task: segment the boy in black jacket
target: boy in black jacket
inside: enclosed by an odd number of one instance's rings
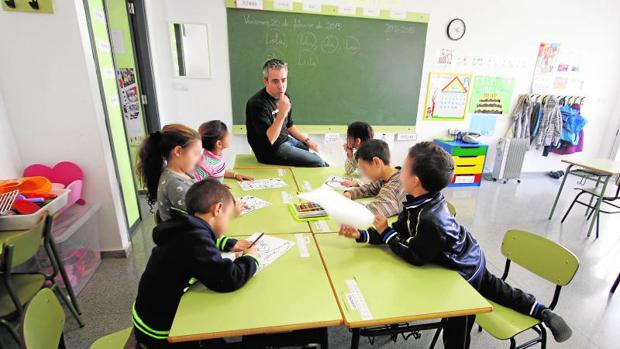
[[[139,284],[138,294],[132,312],[135,336],[138,342],[149,349],[166,348],[187,348],[198,347],[197,344],[181,345],[168,344],[167,339],[180,299],[190,284],[190,279],[195,278],[210,289],[219,292],[230,292],[239,289],[256,273],[259,263],[253,249],[246,249],[243,255],[233,261],[222,258],[220,250],[230,250],[234,246],[247,248],[249,244],[237,244],[236,240],[226,238],[222,234],[227,230],[231,214],[234,212],[234,200],[229,190],[224,185],[213,179],[207,179],[192,185],[186,195],[187,214],[174,210],[171,219],[158,225],[152,232],[155,245]]]
[[[374,228],[360,231],[350,227],[342,226],[340,234],[356,239],[358,243],[387,244],[393,252],[410,263],[418,266],[431,263],[455,270],[462,276],[486,298],[507,307],[542,320],[552,332],[557,342],[563,342],[571,336],[572,332],[562,318],[543,305],[537,302],[534,296],[512,287],[486,269],[484,254],[477,242],[467,230],[456,221],[449,211],[444,198],[440,191],[448,185],[453,175],[454,165],[452,157],[440,147],[431,142],[421,142],[410,148],[408,156],[401,171],[401,180],[405,191],[409,194],[397,221],[390,228],[385,217],[375,216]],[[469,348],[470,340],[470,332],[475,320],[474,315],[448,318],[443,334],[444,348]]]

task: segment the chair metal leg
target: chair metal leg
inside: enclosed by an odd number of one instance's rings
[[[438,328],[435,333],[433,337],[432,341],[429,347],[429,349],[434,349],[435,345],[437,342],[441,333],[442,329],[443,328]]]
[[[77,313],[81,315],[81,310],[69,278],[64,267],[64,265],[57,251],[55,243],[50,235],[48,242],[51,255],[49,256],[53,263],[55,261],[64,284],[70,299],[72,303],[74,308],[76,309]]]
[[[56,293],[58,298],[67,306],[81,328],[85,326],[80,316],[75,308],[72,303],[67,299],[68,297],[64,295],[61,288],[57,285],[56,284],[53,288],[54,292]]]
[[[610,291],[610,293],[614,293],[620,283],[620,274],[619,274],[614,283]]]
[[[58,348],[61,349],[66,349],[66,344],[64,338],[64,332],[61,336]]]
[[[577,194],[566,212],[561,220],[561,223],[563,223],[574,206],[574,205],[577,201],[580,196],[583,192],[578,194]]]
[[[514,338],[510,338],[510,349],[515,349],[516,347],[516,342]]]
[[[599,237],[600,218],[600,213],[601,212],[597,213],[596,220],[596,239],[600,238]]]
[[[591,205],[592,207],[592,202],[594,198],[594,195],[592,195],[589,202],[588,207],[587,207],[585,215],[587,216],[589,212]],[[599,176],[597,177],[597,181],[595,187],[595,188],[599,188],[597,187],[599,186],[601,177]]]
[[[612,176],[606,176],[604,182],[603,181],[603,186],[601,190],[601,194],[598,198],[595,208],[593,210],[597,216],[600,211],[600,207],[602,203],[606,190],[608,183],[611,177]],[[587,237],[590,237],[594,224],[594,221],[592,221],[588,229]]]
[[[359,345],[360,337],[360,329],[358,328],[354,328],[356,329],[352,329],[352,336],[351,345],[351,349],[358,349]]]
[[[1,319],[0,322],[8,331],[19,346],[20,343],[20,338],[16,328],[9,322],[3,319]]]
[[[564,186],[567,178],[573,165],[571,163],[567,168],[560,187],[557,193],[548,218],[550,220],[552,219],[556,206]]]
[[[543,325],[539,325],[539,327],[541,331],[540,336],[541,334],[541,349],[546,349],[547,332],[546,331]]]

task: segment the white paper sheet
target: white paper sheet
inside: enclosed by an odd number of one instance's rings
[[[244,215],[251,212],[271,205],[271,203],[269,202],[253,196],[243,196],[238,198],[238,201],[244,204],[245,208],[240,212],[240,215]]]
[[[288,184],[280,178],[270,178],[268,179],[260,179],[252,181],[246,181],[238,182],[240,186],[244,191],[257,190],[271,189],[280,188],[288,186]]]
[[[337,176],[329,176],[324,183],[324,185],[336,190],[342,190],[340,191],[351,189],[351,187],[346,186],[341,183],[350,180],[350,178],[348,178]]]
[[[253,247],[257,252],[260,263],[259,271],[274,262],[295,245],[295,243],[287,240],[271,236],[264,234]],[[253,241],[259,237],[261,233],[255,233],[246,239],[249,241]]]
[[[374,219],[373,213],[363,205],[353,201],[327,187],[323,187],[316,190],[298,195],[301,199],[316,203],[323,207],[332,219],[341,224],[349,225],[360,229],[364,229],[371,225]]]

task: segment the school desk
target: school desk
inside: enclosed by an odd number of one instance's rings
[[[306,222],[299,222],[294,220],[289,210],[289,205],[285,200],[285,198],[291,202],[299,202],[294,191],[289,191],[283,188],[279,191],[271,190],[261,190],[244,192],[244,195],[251,195],[270,202],[270,206],[264,207],[235,218],[231,219],[227,235],[232,236],[251,234],[255,232],[263,232],[271,234],[284,234],[300,232],[310,232],[310,228]],[[241,195],[235,195],[236,198]]]
[[[254,154],[237,154],[235,158],[234,169],[242,169],[251,168],[249,169],[258,168],[287,168],[291,166],[274,165],[259,163]]]
[[[345,170],[341,167],[306,168],[293,167],[291,170],[299,187],[300,192],[308,191],[320,188],[328,177],[333,176],[347,177],[359,179],[359,177],[345,175]],[[313,233],[331,233],[338,232],[340,228],[340,224],[329,218],[326,219],[308,222]],[[361,203],[367,203],[373,201],[374,197],[355,200]],[[389,217],[388,222],[392,223],[397,220],[397,215],[395,216]]]
[[[336,326],[342,323],[342,318],[319,254],[311,234],[300,234],[308,253],[308,257],[302,257],[296,233],[276,236],[295,242],[294,246],[250,280],[239,290],[229,293],[219,293],[208,290],[201,284],[195,285],[182,297],[173,322],[169,337],[169,342],[179,342],[263,333],[272,333],[296,330]]]
[[[436,266],[416,267],[406,262],[391,252],[387,246],[376,246],[357,243],[353,240],[334,234],[318,234],[313,236],[317,242],[346,326],[353,330],[352,348],[357,348],[361,335],[391,334],[403,332],[403,327],[393,326],[391,330],[382,326],[424,320],[491,312],[492,306],[473,287],[456,272]],[[415,330],[437,328],[441,327],[441,322],[427,324],[408,325],[406,333]],[[351,296],[359,293],[350,290],[348,283],[355,282],[363,301]],[[370,316],[362,310],[367,306]]]
[[[596,158],[594,159],[570,160],[561,160],[568,165],[557,193],[549,215],[549,220],[552,219],[555,210],[560,196],[567,178],[572,168],[576,166],[577,167],[592,171],[600,175],[603,179],[603,185],[601,193],[605,193],[609,180],[613,176],[620,174],[620,162],[602,158]],[[602,201],[603,197],[602,195],[598,197],[592,220],[588,229],[587,236],[590,236],[598,214]],[[597,187],[599,183],[597,180]]]

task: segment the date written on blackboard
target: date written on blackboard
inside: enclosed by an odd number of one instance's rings
[[[309,30],[307,29],[314,30],[341,31],[344,27],[343,23],[323,20],[313,21],[305,21],[295,18],[292,21],[287,18],[281,19],[276,18],[266,19],[259,19],[249,14],[244,16],[244,24],[271,27],[279,27],[286,28],[291,27],[295,30],[300,29]]]
[[[392,24],[386,23],[385,26],[385,33],[409,34],[414,34],[415,32],[415,27],[411,25],[401,24]]]

